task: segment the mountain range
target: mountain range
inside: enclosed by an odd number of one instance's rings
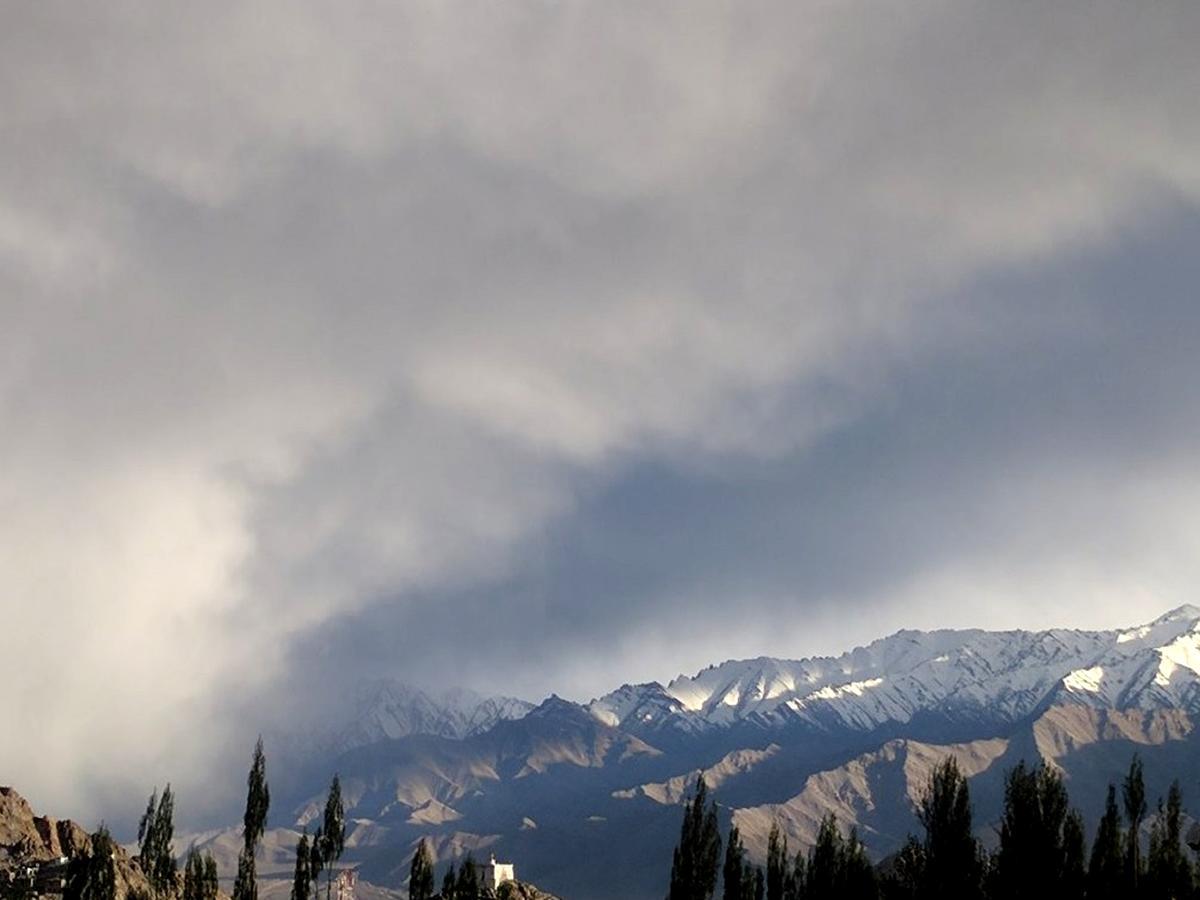
[[[822,815],[832,811],[845,829],[854,826],[876,860],[894,851],[917,826],[913,809],[931,769],[951,754],[969,775],[980,837],[990,842],[1002,800],[1004,772],[1019,761],[1044,760],[1062,770],[1074,803],[1094,822],[1107,784],[1122,775],[1134,750],[1142,756],[1152,799],[1176,776],[1187,786],[1200,780],[1195,724],[1200,713],[1200,609],[1186,605],[1144,625],[1111,631],[902,631],[834,658],[732,660],[664,683],[628,684],[584,704],[552,696],[538,705],[462,692],[434,695],[388,681],[362,685],[349,720],[309,741],[305,768],[323,775],[296,779],[283,802],[288,826],[269,836],[283,870],[297,831],[319,814],[329,773],[340,772],[348,815],[347,858],[369,882],[402,889],[414,843],[427,837],[440,864],[472,851],[477,858],[492,852],[516,862],[519,875],[571,900],[661,898],[684,797],[697,772],[703,772],[726,822],[737,822],[753,859],[763,859],[770,825],[779,822],[793,848],[810,843]],[[205,840],[219,853],[228,833]]]

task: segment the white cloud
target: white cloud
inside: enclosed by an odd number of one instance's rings
[[[3,329],[0,333],[0,568],[9,646],[0,663],[21,733],[44,734],[54,754],[32,742],[0,748],[0,768],[59,810],[79,809],[78,789],[100,777],[177,779],[180,759],[207,761],[226,744],[216,691],[273,677],[291,638],[381,596],[493,578],[512,565],[514,548],[572,508],[579,493],[633,457],[693,462],[709,453],[776,453],[798,447],[856,413],[885,381],[891,364],[938,344],[946,289],[990,268],[1035,261],[1130,226],[1163,194],[1193,199],[1200,184],[1200,122],[1194,115],[1196,14],[1188,7],[835,6],[610,5],[265,4],[173,10],[43,3],[6,14],[0,45],[0,95],[14,139],[0,168]],[[213,725],[198,737],[179,710],[203,709]]]

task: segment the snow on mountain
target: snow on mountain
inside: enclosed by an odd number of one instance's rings
[[[416,735],[430,735],[460,740],[486,732],[500,722],[521,718],[534,708],[533,704],[514,698],[502,696],[489,697],[461,688],[430,692],[392,679],[377,679],[360,681],[345,703],[346,714],[342,719],[329,725],[300,728],[291,732],[271,735],[269,743],[284,762],[284,769],[302,772],[307,764],[316,762],[322,764],[350,750],[384,741]]]
[[[437,692],[429,692],[392,680],[377,680],[360,684],[356,692],[354,717],[339,731],[335,739],[336,749],[346,750],[387,739],[394,739],[414,734],[425,734],[461,740],[485,732],[501,721],[521,718],[534,708],[533,704],[511,697],[486,697],[470,690],[458,688]]]
[[[955,720],[990,719],[1013,723],[1049,701],[1122,709],[1200,708],[1200,608],[1185,605],[1141,627],[1117,631],[1050,630],[1041,632],[902,631],[839,656],[792,660],[765,658],[727,662],[662,684],[627,685],[590,703],[590,712],[603,722],[643,734],[669,730],[691,735],[747,722],[768,728],[791,724],[867,731],[888,723],[906,723],[919,713],[933,713]]]

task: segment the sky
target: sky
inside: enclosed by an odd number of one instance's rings
[[[582,701],[626,682],[668,678],[732,657],[836,653],[903,627],[1111,627],[1141,622],[1196,598],[1200,562],[1200,7],[1186,2],[971,3],[445,2],[43,3],[0,6],[0,323],[0,775],[48,811],[87,820],[136,814],[151,786],[171,779],[196,816],[231,801],[256,733],[330,715],[357,680],[378,676],[541,698],[552,691]]]

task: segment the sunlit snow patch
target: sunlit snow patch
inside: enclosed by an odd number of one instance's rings
[[[884,678],[878,677],[862,681],[853,682],[839,686],[828,686],[808,695],[807,700],[821,699],[826,700],[833,700],[846,695],[862,696],[865,691],[878,686],[883,683]]]
[[[1078,692],[1080,691],[1096,693],[1100,691],[1104,672],[1102,667],[1095,666],[1087,669],[1074,670],[1063,679],[1063,685],[1069,690]]]
[[[1124,643],[1146,637],[1149,633],[1151,629],[1149,625],[1145,625],[1135,629],[1122,633],[1117,636],[1117,643]]]
[[[1175,671],[1179,668],[1184,668],[1200,674],[1200,633],[1193,631],[1162,647],[1156,648],[1161,658],[1154,684],[1161,686],[1168,686]]]

